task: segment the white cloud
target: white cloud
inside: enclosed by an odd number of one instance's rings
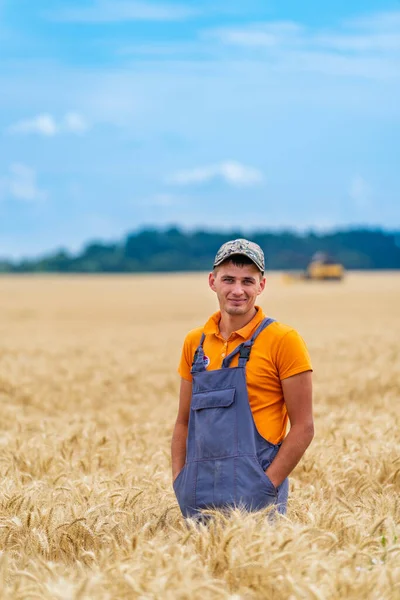
[[[67,112],[59,122],[50,114],[46,113],[40,114],[30,119],[22,120],[10,126],[7,131],[13,134],[36,134],[48,137],[53,137],[59,134],[65,133],[80,134],[84,133],[88,130],[89,125],[83,116],[76,112]]]
[[[400,35],[395,33],[385,33],[381,34],[371,33],[366,34],[352,35],[324,35],[316,37],[315,40],[319,45],[339,51],[362,52],[380,52],[400,50]]]
[[[39,187],[37,181],[37,174],[34,169],[26,165],[19,163],[13,163],[9,169],[9,174],[0,181],[2,196],[9,197],[19,200],[31,203],[43,202],[47,197],[47,192]]]
[[[321,47],[329,46],[342,50],[359,50],[359,51],[380,49],[384,50],[399,49],[400,21],[400,10],[392,13],[378,13],[369,17],[361,18],[345,22],[334,30],[314,30],[307,28],[296,22],[276,21],[252,23],[241,27],[222,27],[205,31],[204,35],[218,39],[222,43],[228,45],[264,47],[280,46],[287,49],[294,45],[316,50]]]
[[[61,129],[65,128],[64,129],[69,132],[79,134],[85,133],[89,128],[88,124],[82,115],[78,113],[74,112],[70,112],[65,115],[61,125]]]
[[[340,30],[322,34],[315,36],[315,43],[322,46],[327,46],[339,51],[343,51],[365,53],[388,53],[395,52],[400,50],[400,11],[395,11],[391,12],[382,12],[369,15],[350,20],[345,22]]]
[[[41,114],[29,119],[20,121],[10,126],[8,130],[11,133],[29,134],[34,133],[49,137],[53,136],[57,133],[58,127],[52,115],[48,114]]]
[[[184,20],[196,15],[200,12],[183,5],[173,4],[152,3],[141,1],[119,0],[98,0],[90,5],[85,7],[69,8],[62,9],[49,15],[52,20],[64,22],[87,23],[104,23],[128,21],[175,21]]]
[[[221,179],[227,183],[234,186],[251,186],[261,183],[263,179],[262,173],[258,170],[252,167],[246,166],[234,161],[226,161],[218,164],[178,171],[169,178],[167,182],[178,185],[202,184],[217,179]]]
[[[255,23],[242,27],[221,27],[204,32],[204,38],[216,39],[223,44],[230,45],[234,45],[251,48],[252,47],[260,47],[271,48],[288,44],[292,45],[296,39],[300,36],[303,30],[302,26],[293,22],[281,21],[283,22],[269,22]]]
[[[400,27],[400,10],[395,10],[391,11],[384,11],[372,13],[348,20],[345,24],[350,27],[353,27],[361,29],[369,29],[391,31],[396,30],[398,31]]]
[[[217,40],[222,47],[239,48],[242,56],[244,51],[257,53],[257,60],[266,59],[280,69],[302,71],[315,71],[329,74],[384,79],[400,78],[400,10],[389,13],[378,13],[361,18],[343,22],[340,26],[329,29],[314,29],[292,22],[264,22],[254,23],[240,27],[220,27],[203,32],[203,38]]]
[[[370,204],[372,194],[372,190],[370,186],[367,182],[363,177],[359,175],[355,175],[350,183],[349,194],[350,197],[358,208],[367,208]]]

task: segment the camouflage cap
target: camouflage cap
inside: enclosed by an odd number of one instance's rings
[[[259,245],[246,239],[235,239],[227,242],[221,246],[216,255],[214,261],[214,267],[219,265],[233,255],[243,255],[251,259],[260,271],[264,274],[265,268],[264,253]]]

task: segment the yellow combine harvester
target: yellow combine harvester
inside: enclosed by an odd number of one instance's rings
[[[321,281],[339,281],[343,279],[345,272],[344,266],[336,261],[326,253],[322,252],[318,252],[312,257],[311,261],[304,272],[295,274],[295,273],[289,274],[291,273],[284,274],[284,280],[288,282],[304,280]]]

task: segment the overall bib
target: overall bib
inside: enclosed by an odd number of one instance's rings
[[[275,320],[266,317],[261,323],[250,340],[244,342],[224,358],[221,369],[206,371],[203,348],[204,333],[195,354],[191,372],[193,376],[191,407],[188,428],[186,462],[173,484],[174,489],[183,517],[200,517],[202,509],[219,509],[241,507],[248,511],[256,511],[274,503],[281,514],[285,513],[288,495],[288,478],[277,489],[264,472],[276,456],[280,446],[271,443],[262,437],[256,428],[249,403],[246,378],[246,365],[251,356],[252,346],[258,335]],[[235,354],[239,354],[238,366],[231,369],[230,364]]]

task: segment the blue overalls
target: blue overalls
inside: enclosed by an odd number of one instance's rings
[[[241,507],[248,511],[256,511],[274,503],[280,513],[285,514],[288,495],[288,482],[287,478],[277,489],[264,472],[278,453],[280,445],[272,444],[261,436],[256,428],[249,403],[246,379],[246,364],[250,357],[253,344],[259,334],[275,320],[266,317],[261,323],[250,340],[243,342],[225,358],[220,369],[207,371],[203,352],[204,332],[195,354],[191,371],[193,378],[191,406],[188,429],[186,463],[175,480],[173,486],[182,514],[186,517],[201,517],[201,509],[219,509]],[[238,367],[230,368],[231,361],[239,353]]]

